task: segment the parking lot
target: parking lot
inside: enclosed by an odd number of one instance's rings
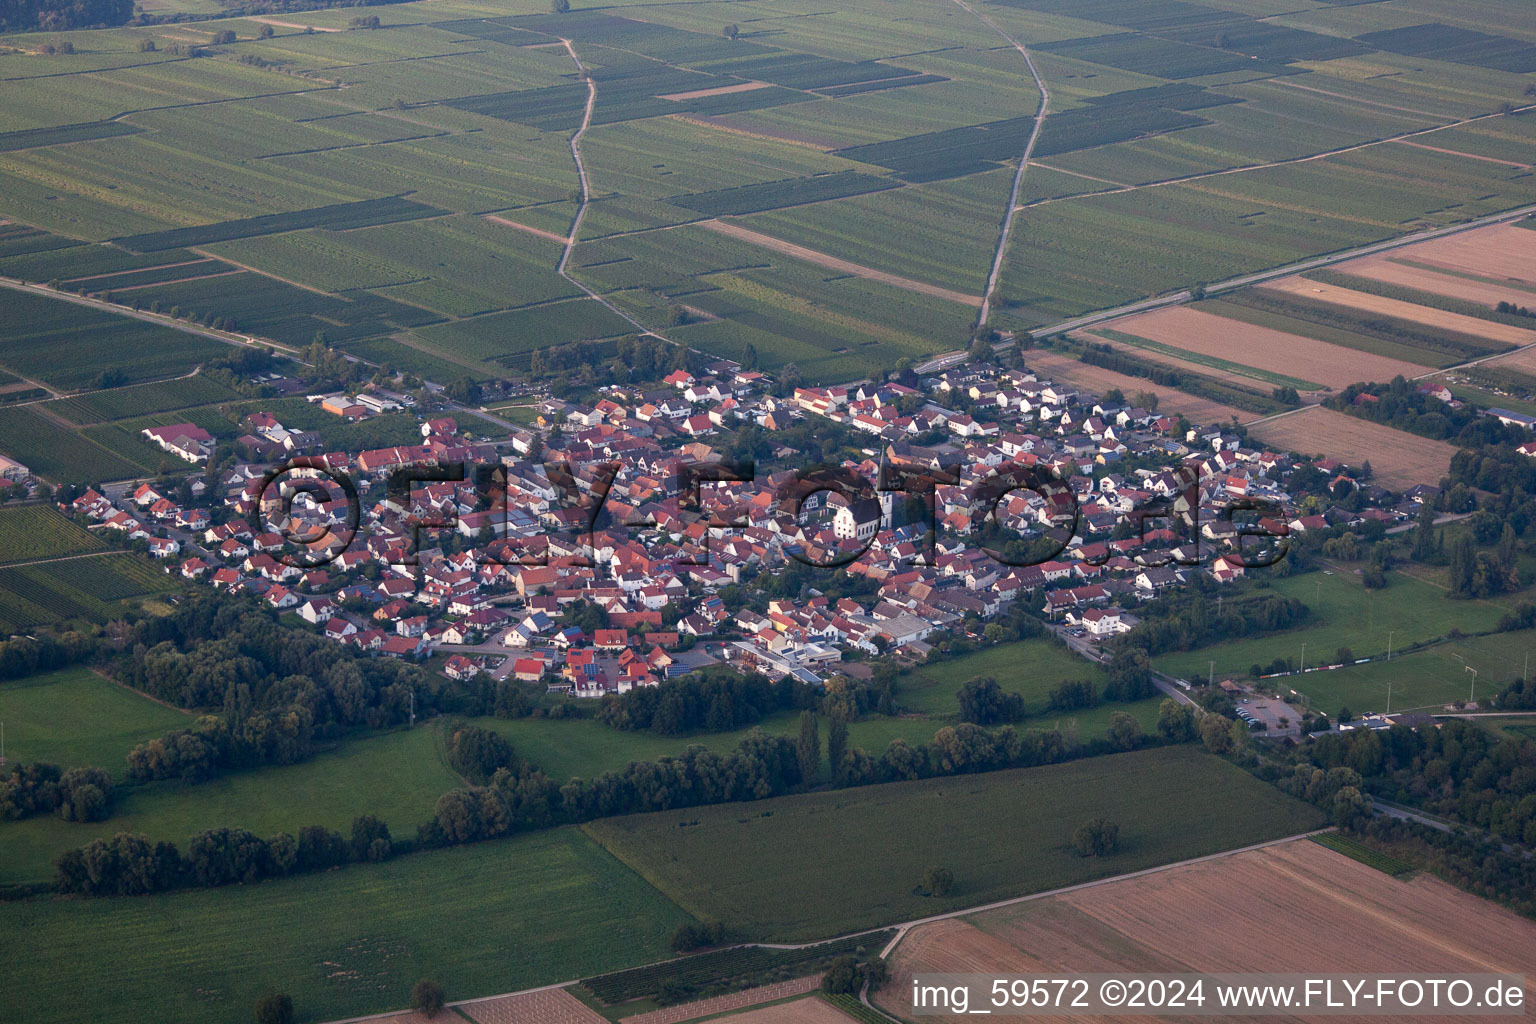
[[[1262,724],[1266,727],[1262,734],[1273,737],[1299,737],[1303,711],[1276,699],[1260,697],[1253,697],[1244,702],[1240,700],[1237,705],[1240,720],[1249,718]],[[1280,720],[1285,718],[1285,724]]]

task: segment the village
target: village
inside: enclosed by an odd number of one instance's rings
[[[592,405],[544,398],[531,428],[465,437],[459,417],[423,414],[420,444],[349,453],[324,452],[320,431],[290,431],[268,412],[247,416],[238,449],[251,459],[176,493],[147,482],[112,498],[90,489],[66,508],[98,527],[141,542],[174,573],[226,592],[251,595],[339,642],[386,657],[421,659],[434,655],[449,678],[468,679],[482,672],[593,699],[717,665],[814,683],[871,657],[926,658],[934,632],[960,629],[974,636],[1021,598],[1091,654],[1091,644],[1133,628],[1139,607],[1198,571],[1227,583],[1250,572],[1238,510],[1250,509],[1267,538],[1378,522],[1384,529],[1411,522],[1438,492],[1427,484],[1400,495],[1362,479],[1357,467],[1251,448],[1232,427],[1195,425],[1116,394],[1095,395],[1040,379],[1024,366],[962,365],[908,381],[797,388],[779,396],[766,375],[719,361],[696,373],[673,371],[657,390],[612,386]],[[822,490],[788,505],[781,497],[802,452],[770,441],[773,458],[748,481],[697,485],[701,504],[683,492],[678,466],[716,463],[737,429],[755,425],[768,439],[808,419],[861,455],[837,468],[869,483],[868,497]],[[1022,488],[978,502],[978,488],[1001,467],[1039,467],[1071,489],[1072,516],[1051,496]],[[216,442],[192,423],[144,430],[147,438],[189,463],[206,462]],[[339,418],[354,419],[402,408],[401,395],[310,396]],[[893,465],[930,482],[932,532],[918,493],[872,489]],[[500,470],[490,495],[472,480],[433,479],[433,467],[453,462]],[[798,594],[768,596],[761,585],[802,566],[815,566]],[[1048,559],[999,558],[997,537],[1047,544]],[[347,530],[348,499],[333,477],[355,481],[359,523]],[[408,495],[389,490],[389,475],[414,466],[419,474]],[[545,464],[570,466],[575,490],[552,483]],[[1323,493],[1296,497],[1288,486],[1303,474]]]

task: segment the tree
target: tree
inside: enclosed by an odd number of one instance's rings
[[[796,747],[796,754],[802,781],[807,786],[814,784],[819,771],[820,755],[819,729],[814,712],[802,711],[800,721],[800,732]]]
[[[353,820],[351,834],[351,851],[353,859],[359,861],[380,862],[389,858],[392,851],[392,844],[389,829],[385,823],[373,815],[362,815]]]
[[[1088,857],[1110,856],[1118,850],[1120,828],[1118,824],[1102,816],[1081,824],[1074,832],[1072,838],[1073,846],[1081,856]]]
[[[1127,751],[1134,749],[1144,736],[1141,726],[1134,717],[1124,711],[1115,711],[1111,715],[1106,735],[1109,742],[1118,750]]]
[[[213,45],[226,45],[236,43],[236,33],[232,30],[226,29],[215,32],[211,41]]]
[[[154,40],[150,38],[146,38],[141,40],[138,47],[140,52],[150,53],[156,51],[156,44]]]
[[[433,1018],[444,1006],[445,995],[442,986],[435,981],[428,979],[422,979],[413,986],[411,997],[411,1008],[429,1018]]]
[[[1165,698],[1160,705],[1156,730],[1160,738],[1169,743],[1181,743],[1193,739],[1196,733],[1193,708],[1171,698]]]
[[[735,24],[727,24],[722,30],[725,37],[733,40],[737,39],[739,35],[739,27]]]
[[[291,997],[286,994],[271,994],[261,998],[255,1005],[255,1019],[258,1024],[294,1024],[294,1009]]]
[[[1208,713],[1201,721],[1199,728],[1202,741],[1211,752],[1218,754],[1229,754],[1232,749],[1231,734],[1229,730],[1230,720],[1220,715]]]
[[[973,724],[986,725],[1018,720],[1024,713],[1024,703],[1021,695],[1004,693],[996,680],[990,677],[976,677],[963,684],[958,695],[962,720]]]
[[[846,716],[840,712],[830,715],[828,742],[828,762],[835,781],[841,781],[844,769],[844,763],[848,747],[848,729]]]
[[[258,37],[262,39],[270,39],[274,37],[275,33],[273,26],[270,24],[263,24],[258,32]]]
[[[941,898],[947,897],[952,894],[955,888],[955,879],[953,873],[949,868],[942,866],[932,866],[925,871],[922,887],[925,894],[932,897]]]
[[[552,12],[556,14],[564,14],[569,12],[571,8],[568,0],[552,0],[551,7]]]

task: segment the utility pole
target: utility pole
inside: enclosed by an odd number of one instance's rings
[[[1392,641],[1396,631],[1389,631],[1389,640],[1387,652],[1387,661],[1390,663],[1392,651]]]
[[[1210,660],[1210,668],[1209,685],[1214,685],[1214,660]],[[4,763],[1,760],[0,763]]]
[[[415,709],[415,696],[413,687],[410,692],[409,728],[414,728],[415,718],[416,718]]]
[[[1300,673],[1304,674],[1305,668],[1305,653],[1306,643],[1301,643],[1300,668]]]

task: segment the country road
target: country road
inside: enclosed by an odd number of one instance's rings
[[[1038,90],[1039,98],[1032,130],[1022,154],[1013,181],[1008,205],[1005,211],[991,269],[983,295],[977,322],[977,327],[985,327],[989,320],[991,309],[991,301],[999,282],[1014,221],[1019,208],[1018,200],[1025,174],[1048,113],[1050,94],[1044,78],[1039,72],[1028,49],[1022,42],[1000,27],[987,15],[976,10],[965,0],[953,0],[957,5],[988,26],[1021,54]]]

